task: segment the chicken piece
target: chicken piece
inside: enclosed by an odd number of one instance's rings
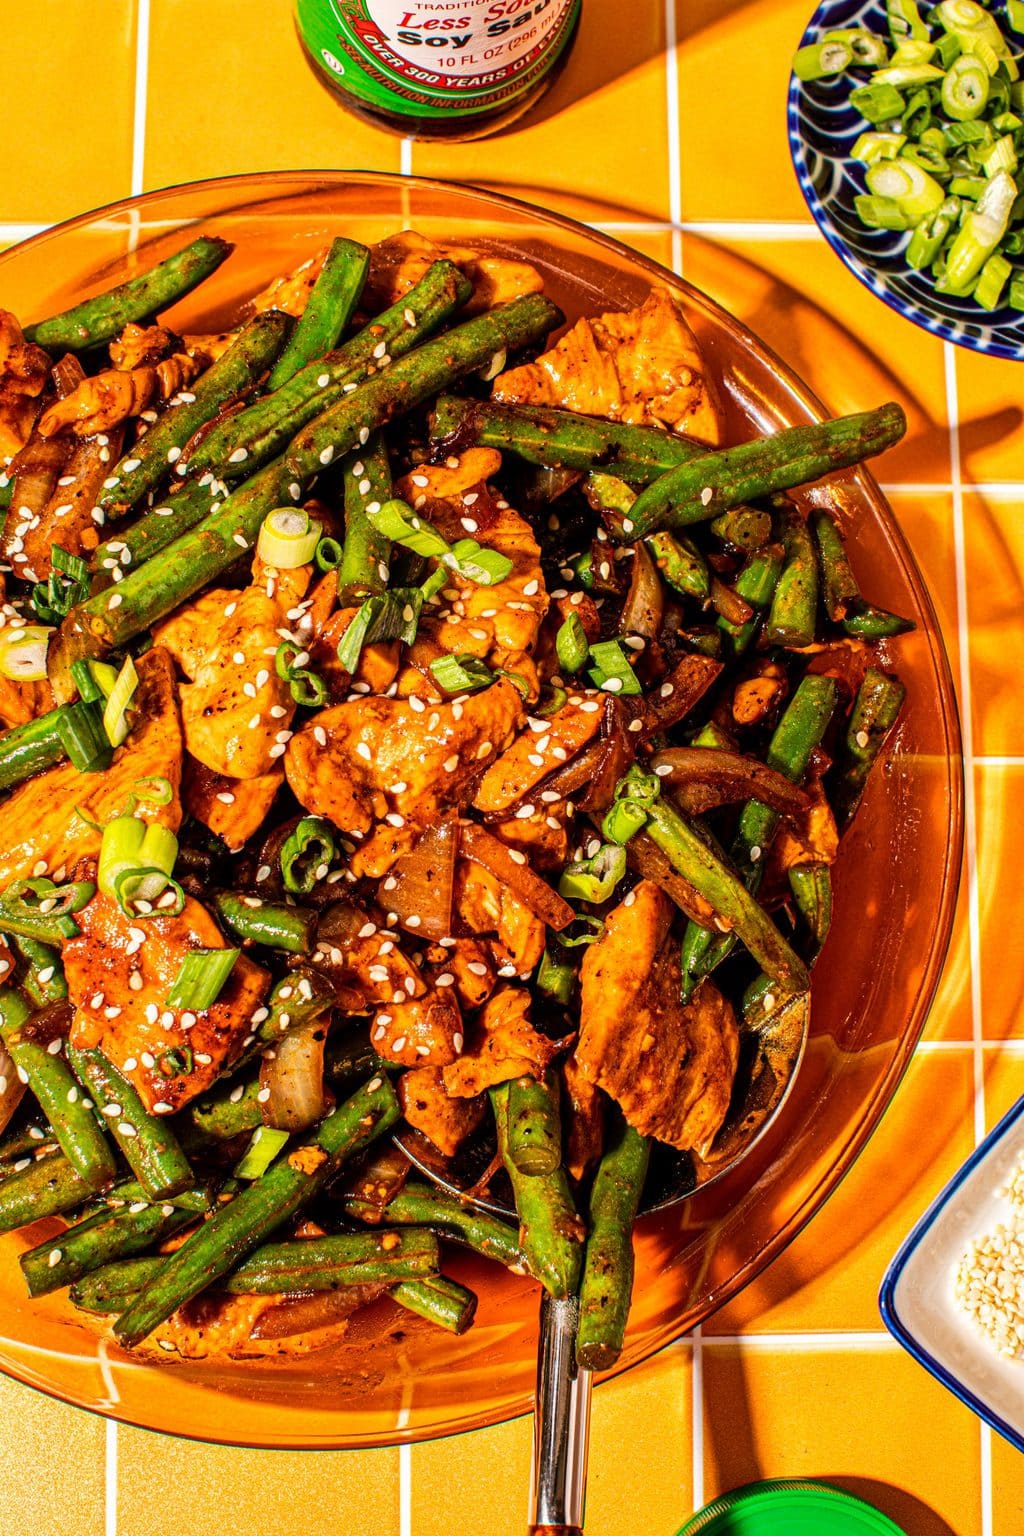
[[[42,454],[51,454],[53,462],[49,469],[49,493],[36,515],[29,515],[21,504],[18,483],[4,530],[4,546],[22,580],[45,581],[52,571],[52,546],[58,545],[69,554],[87,556],[98,546],[100,534],[94,515],[97,499],[121,448],[122,430],[114,427],[110,433],[83,440],[60,438],[47,440],[36,434],[12,468],[20,474],[29,457],[37,461]]]
[[[338,828],[361,843],[349,862],[354,875],[380,877],[414,844],[419,834],[446,810],[468,804],[475,778],[485,760],[505,747],[523,719],[522,701],[514,685],[503,679],[469,698],[428,708],[419,698],[406,700],[367,696],[322,711],[289,742],[284,760],[288,782],[300,803],[311,812],[328,817]]]
[[[109,354],[113,368],[124,371],[153,366],[181,348],[180,339],[172,332],[157,324],[147,326],[129,322],[109,345]]]
[[[757,725],[779,705],[785,697],[788,690],[788,681],[784,668],[777,662],[761,661],[753,675],[738,682],[733,691],[731,711],[733,721],[740,726]]]
[[[322,968],[335,988],[337,1010],[347,1014],[362,1014],[394,1002],[424,995],[426,987],[418,969],[399,948],[381,913],[373,908],[366,911],[353,906],[333,911],[331,937],[321,938],[316,955],[318,966]]]
[[[502,842],[525,855],[531,868],[539,873],[561,870],[569,860],[569,843],[570,803],[563,801],[553,804],[540,804],[529,817],[517,816],[513,819],[496,823],[492,829]]]
[[[460,313],[467,315],[483,312],[518,296],[543,291],[543,279],[538,270],[528,263],[503,255],[484,252],[475,247],[446,243],[434,243],[410,229],[386,238],[371,249],[371,260],[363,301],[372,311],[381,310],[394,303],[419,281],[434,262],[441,259],[453,261],[473,285],[473,295]]]
[[[0,308],[0,461],[8,459],[19,452],[28,440],[39,411],[39,399],[50,377],[51,359],[42,348],[26,342],[16,316]]]
[[[101,841],[100,826],[116,814],[123,814],[131,796],[138,794],[139,781],[160,778],[170,785],[170,800],[162,805],[139,796],[135,815],[177,831],[182,820],[181,795],[183,744],[171,659],[165,649],[155,647],[137,660],[139,686],[134,697],[129,738],[115,753],[111,766],[102,772],[82,774],[70,762],[58,765],[17,786],[4,803],[4,836],[0,856],[0,891],[15,879],[28,877],[43,868],[50,872],[72,869],[81,859],[98,855]]]
[[[352,680],[366,685],[371,693],[384,693],[399,672],[399,641],[377,642],[363,646],[354,678],[342,667],[338,659],[338,647],[359,608],[350,607],[335,611],[320,630],[310,649],[310,665],[313,671],[323,679],[333,702],[341,702],[347,695]]]
[[[496,934],[502,962],[512,964],[520,975],[530,972],[539,961],[544,951],[545,929],[543,922],[489,871],[475,861],[461,858],[457,863],[454,892],[455,911],[476,934]]]
[[[107,432],[156,403],[168,400],[180,390],[185,390],[203,369],[203,362],[184,353],[176,353],[160,362],[125,370],[112,368],[85,379],[68,395],[52,404],[39,419],[38,429],[43,437],[52,436],[69,427],[80,437]]]
[[[420,1068],[404,1073],[398,1084],[398,1095],[407,1122],[422,1134],[447,1157],[454,1156],[463,1142],[479,1128],[486,1116],[486,1101],[482,1098],[452,1098],[445,1090],[442,1070],[437,1066]]]
[[[738,1030],[732,1007],[708,979],[703,980],[689,1003],[680,1002],[681,970],[679,947],[669,936],[673,905],[656,884],[644,880],[609,916],[601,939],[587,949],[582,968],[580,1035],[574,1056],[584,1076],[618,1102],[627,1121],[641,1133],[702,1156],[707,1152],[728,1111],[739,1054]]]
[[[141,920],[126,916],[114,900],[99,892],[75,917],[81,934],[64,942],[62,952],[70,999],[76,1010],[70,1039],[80,1050],[98,1047],[135,1086],[148,1110],[158,1114],[173,1113],[203,1092],[237,1059],[253,1028],[253,1014],[262,1004],[272,982],[268,973],[241,953],[216,1001],[206,1010],[171,1009],[165,1002],[187,954],[192,950],[229,948],[214,920],[200,903],[187,897],[180,916],[154,915]]]
[[[724,417],[717,388],[705,366],[697,341],[676,298],[666,289],[654,288],[641,306],[630,311],[582,319],[539,359],[499,375],[493,384],[492,397],[501,403],[559,407],[616,421],[669,428],[716,447],[723,442]]]
[[[463,1049],[464,1029],[461,1012],[451,987],[428,990],[423,995],[402,1001],[397,1000],[376,1013],[371,1031],[371,1040],[380,1057],[411,1067],[426,1064],[444,1066],[456,1060]]]
[[[501,812],[518,803],[549,774],[574,756],[599,733],[603,719],[602,705],[596,698],[581,698],[578,703],[567,703],[549,719],[528,722],[528,727],[487,770],[480,782],[473,803],[475,808],[485,813]]]
[[[0,676],[0,727],[7,729],[24,724],[53,708],[53,698],[49,683],[45,681],[24,682]]]
[[[574,1053],[562,1063],[562,1078],[570,1113],[564,1117],[567,1122],[565,1165],[572,1178],[580,1182],[600,1158],[603,1147],[604,1125],[604,1102],[602,1093],[584,1074]]]
[[[813,798],[809,808],[788,821],[782,821],[772,843],[765,875],[765,884],[774,885],[773,876],[784,876],[791,868],[811,864],[831,865],[838,855],[839,835],[834,816],[821,785],[821,778],[815,775],[806,786]]]
[[[470,1011],[482,1005],[493,992],[496,981],[496,969],[493,958],[487,945],[475,938],[461,937],[451,940],[445,947],[439,944],[430,946],[426,952],[427,967],[425,972],[434,986],[452,986],[461,1007]]]
[[[474,1097],[492,1085],[527,1075],[540,1079],[556,1056],[566,1047],[566,1040],[552,1040],[535,1030],[529,1020],[530,994],[522,988],[505,987],[494,993],[477,1015],[464,1050],[457,1061],[444,1067],[442,1075],[446,1091],[455,1098]]]
[[[258,1295],[232,1295],[212,1290],[201,1293],[177,1311],[131,1351],[134,1357],[155,1357],[164,1362],[175,1356],[188,1360],[228,1359],[241,1360],[286,1356],[305,1356],[335,1344],[347,1333],[349,1316],[384,1293],[383,1285],[346,1286],[341,1290],[305,1296]]]
[[[246,781],[242,789],[237,779],[215,773],[204,764],[186,754],[184,763],[183,802],[188,813],[219,837],[232,852],[238,851],[261,827],[277,794],[284,782],[284,774],[282,768],[275,768],[263,775]]]
[[[304,313],[310,294],[322,269],[330,247],[324,245],[290,271],[274,279],[247,302],[246,309],[250,315],[270,310],[278,310],[297,318]]]
[[[473,449],[440,467],[423,466],[397,482],[396,490],[452,541],[468,537],[506,556],[512,563],[512,571],[503,581],[484,587],[450,572],[442,596],[445,605],[434,613],[424,613],[419,632],[446,652],[469,654],[487,659],[492,666],[524,674],[536,697],[537,678],[528,660],[549,604],[540,561],[540,550],[530,525],[490,490],[486,480],[501,464],[495,450]]]
[[[288,684],[277,675],[273,655],[281,641],[280,630],[289,628],[288,612],[304,597],[312,574],[309,565],[277,573],[254,561],[252,585],[240,592],[217,590],[206,592],[154,628],[156,643],[166,646],[190,681],[179,688],[187,751],[214,772],[236,779],[257,779],[269,773],[282,755],[296,707]]]

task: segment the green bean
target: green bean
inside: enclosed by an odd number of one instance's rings
[[[123,514],[172,471],[188,442],[229,400],[251,387],[281,351],[291,323],[289,317],[274,309],[257,314],[240,332],[230,347],[193,383],[187,400],[169,407],[139,441],[125,454],[111,472],[98,499],[98,505],[110,514]]]
[[[69,1044],[67,1052],[71,1066],[100,1108],[111,1134],[150,1200],[166,1199],[192,1187],[195,1181],[192,1169],[167,1121],[147,1111],[134,1085],[120,1073],[98,1047],[77,1049]]]
[[[40,772],[64,760],[67,755],[59,729],[62,713],[68,706],[62,706],[21,725],[0,734],[0,792],[4,792]]]
[[[607,1370],[616,1363],[621,1352],[630,1306],[634,1273],[633,1228],[646,1176],[651,1142],[623,1121],[602,1157],[594,1177],[589,1203],[588,1231],[580,1293],[580,1309],[575,1358],[581,1367],[593,1370]]]
[[[831,873],[828,865],[819,863],[792,866],[788,872],[789,883],[796,908],[804,920],[817,950],[824,944],[832,921],[832,896]]]
[[[220,484],[203,478],[178,486],[170,496],[145,512],[133,525],[99,546],[92,558],[92,592],[97,593],[105,590],[115,583],[115,571],[122,573],[116,579],[121,580],[125,571],[139,566],[196,526],[223,504],[225,493]],[[219,493],[219,501],[213,494],[215,487]]]
[[[849,604],[860,598],[860,588],[849,560],[837,522],[827,510],[821,509],[814,514],[811,521],[820,566],[823,607],[828,618],[836,624],[845,616]]]
[[[41,1218],[64,1213],[79,1206],[95,1192],[90,1183],[83,1179],[66,1156],[56,1150],[33,1162],[30,1167],[12,1173],[0,1183],[0,1234],[25,1226]]]
[[[233,247],[221,238],[201,236],[170,257],[122,284],[82,302],[69,310],[24,328],[25,339],[54,352],[79,351],[99,346],[115,338],[128,323],[144,321],[169,308],[209,276],[230,254]]]
[[[503,1083],[489,1090],[497,1131],[499,1153],[511,1181],[520,1224],[519,1241],[532,1273],[555,1298],[574,1294],[578,1285],[582,1261],[584,1229],[574,1207],[565,1170],[561,1167],[550,1173],[525,1176],[512,1160],[509,1147],[509,1083]]]
[[[840,825],[848,824],[858,807],[871,769],[900,714],[906,694],[905,688],[899,681],[873,667],[868,669],[854,702],[837,764],[838,776],[832,799],[833,807]]]
[[[338,568],[339,600],[342,604],[361,603],[366,596],[385,591],[388,582],[391,545],[387,537],[377,531],[367,517],[367,508],[383,506],[393,496],[390,466],[382,435],[376,432],[363,448],[348,456],[343,466],[345,533],[342,559]]]
[[[401,1108],[388,1079],[382,1075],[374,1078],[322,1121],[303,1144],[282,1154],[260,1178],[252,1182],[186,1240],[117,1320],[114,1331],[119,1340],[129,1347],[139,1342],[182,1304],[223,1277],[275,1230],[303,1209],[338,1171],[345,1160],[388,1129],[401,1117]]]
[[[211,897],[214,910],[232,934],[244,941],[258,944],[296,954],[305,955],[311,951],[315,937],[317,915],[312,909],[270,902],[228,891],[218,891]]]
[[[816,631],[818,596],[818,569],[813,540],[805,519],[795,507],[788,505],[783,507],[781,515],[781,535],[785,552],[785,561],[777,582],[770,609],[765,625],[765,637],[769,644],[800,648],[813,644]]]
[[[128,1257],[142,1252],[196,1220],[195,1214],[168,1206],[147,1205],[140,1210],[128,1208],[112,1211],[106,1207],[74,1225],[66,1231],[21,1255],[19,1262],[31,1296],[36,1297],[70,1285],[83,1275],[114,1259]]]
[[[388,1202],[384,1210],[356,1196],[345,1196],[345,1213],[365,1221],[429,1227],[443,1237],[456,1239],[483,1256],[497,1261],[517,1273],[527,1273],[528,1263],[520,1247],[516,1230],[496,1217],[433,1187],[410,1180]]]
[[[447,1277],[439,1275],[429,1279],[400,1282],[391,1292],[391,1298],[400,1305],[457,1336],[467,1331],[473,1322],[477,1306],[477,1297],[472,1291]]]
[[[15,947],[27,963],[28,967],[21,982],[22,988],[36,1009],[40,1009],[67,998],[68,990],[58,949],[26,936],[22,936],[15,939]]]
[[[507,1116],[509,1156],[521,1174],[532,1175],[552,1174],[560,1167],[562,1159],[561,1122],[557,1087],[550,1081],[539,1081],[529,1075],[513,1080],[509,1086]]]
[[[336,345],[348,324],[359,301],[369,268],[370,252],[366,247],[340,236],[333,240],[302,314],[288,343],[272,369],[267,381],[267,389],[272,392],[284,385],[306,364],[320,357]]]
[[[93,1110],[64,1060],[48,1047],[55,1044],[60,1052],[63,1042],[58,1034],[45,1045],[31,1034],[32,1010],[21,994],[8,987],[0,990],[0,1034],[19,1071],[23,1074],[51,1125],[60,1147],[84,1182],[91,1190],[99,1190],[113,1182],[117,1169],[113,1153],[98,1124]]]
[[[648,536],[645,542],[666,582],[681,596],[694,598],[701,603],[706,602],[710,594],[710,576],[706,559],[691,541],[685,538],[678,539],[666,530]]]

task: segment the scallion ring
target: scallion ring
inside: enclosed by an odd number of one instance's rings
[[[281,847],[280,864],[283,882],[287,891],[296,895],[307,895],[326,877],[337,851],[334,828],[330,822],[320,817],[305,817],[299,822]]]
[[[7,627],[0,631],[0,675],[15,682],[44,681],[47,676],[47,655],[50,638],[55,632],[54,628],[41,625],[28,625],[18,628]]]
[[[229,948],[219,949],[198,948],[187,953],[167,994],[166,1003],[170,1009],[184,1009],[200,1012],[209,1009],[217,1000],[233,969],[241,951]]]
[[[304,509],[281,507],[269,513],[261,526],[257,542],[257,555],[266,565],[281,570],[298,568],[313,560],[321,535],[320,525],[312,522]]]
[[[103,726],[111,746],[116,747],[122,744],[129,734],[127,712],[138,686],[139,678],[133,659],[129,656],[125,660],[118,674],[106,703],[103,715]]]

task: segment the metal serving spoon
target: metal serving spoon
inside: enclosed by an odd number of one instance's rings
[[[579,1298],[555,1299],[542,1289],[540,1305],[531,1484],[528,1517],[529,1536],[583,1536],[593,1372],[576,1366]],[[809,1006],[806,994],[771,1012],[760,1026],[747,1025],[741,1033],[741,1056],[730,1111],[698,1178],[690,1158],[664,1147],[656,1148],[640,1208],[641,1216],[670,1208],[729,1173],[752,1150],[780,1110],[793,1084],[808,1036]],[[483,1170],[480,1162],[466,1166],[430,1156],[429,1145],[406,1134],[394,1139],[422,1174],[441,1189],[505,1219],[517,1220],[513,1205],[472,1189]]]

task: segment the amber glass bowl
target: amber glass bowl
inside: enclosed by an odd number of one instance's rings
[[[869,473],[839,476],[855,515],[849,522],[852,560],[871,599],[914,618],[918,629],[895,644],[909,699],[885,773],[874,778],[836,867],[835,926],[814,974],[811,1038],[793,1090],[769,1131],[732,1173],[676,1207],[640,1221],[635,1297],[621,1369],[628,1368],[695,1325],[754,1277],[812,1215],[850,1166],[882,1114],[912,1053],[937,983],[951,929],[962,846],[961,760],[954,694],[935,614],[906,542]],[[0,257],[0,303],[27,321],[58,310],[166,256],[194,232],[218,233],[237,244],[232,258],[169,318],[178,329],[216,330],[239,301],[338,233],[371,242],[404,227],[467,244],[478,240],[525,255],[543,270],[547,289],[569,315],[637,304],[656,282],[676,289],[727,396],[731,436],[741,438],[822,417],[822,407],[777,357],[711,299],[614,241],[528,205],[465,187],[390,175],[340,172],[231,177],[150,194],[71,221]],[[355,1447],[421,1439],[490,1424],[528,1410],[534,1381],[537,1296],[534,1284],[469,1258],[451,1266],[481,1294],[476,1326],[456,1340],[384,1304],[359,1315],[343,1344],[305,1358],[241,1363],[150,1363],[126,1355],[60,1297],[27,1300],[16,1255],[46,1234],[42,1222],[31,1232],[0,1239],[0,1370],[65,1400],[134,1424],[202,1439],[267,1447]]]

